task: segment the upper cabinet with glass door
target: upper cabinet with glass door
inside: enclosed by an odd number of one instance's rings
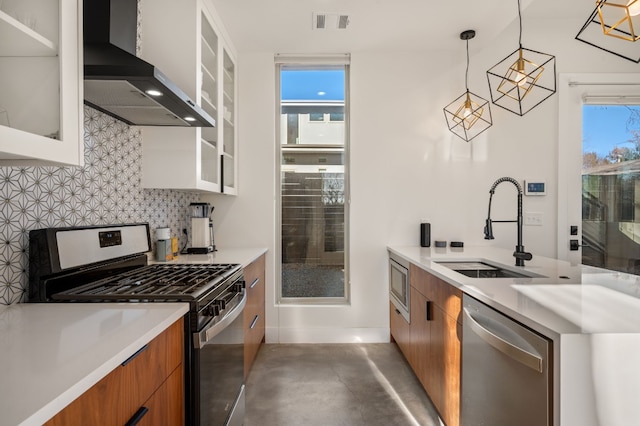
[[[81,66],[82,54],[81,3],[77,0],[0,0],[0,83],[0,165],[81,165],[83,161],[82,114],[82,79]]]
[[[214,15],[202,0],[159,3],[153,0],[141,0],[142,28],[142,58],[158,66],[207,112],[216,121],[216,128],[145,128],[143,132],[143,187],[190,190],[207,192],[236,194],[236,178],[235,136],[228,138],[229,128],[222,123],[228,119],[231,123],[235,112],[235,89],[228,91],[225,85],[229,78],[225,69],[224,57],[231,57],[226,53],[230,47],[225,42]],[[227,150],[231,153],[228,160],[224,157]],[[227,149],[227,141],[233,142],[233,146]],[[234,65],[230,76],[234,80]],[[166,172],[169,164],[172,173]],[[226,182],[234,182],[231,187]]]
[[[233,194],[237,194],[236,176],[237,178],[236,140],[235,117],[236,119],[235,98],[236,88],[235,65],[228,51],[225,48],[223,60],[223,94],[222,98],[223,112],[223,119],[222,134],[223,138],[222,163],[224,168],[223,183],[223,192]]]

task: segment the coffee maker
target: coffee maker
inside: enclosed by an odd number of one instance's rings
[[[189,215],[188,220],[190,224],[190,233],[189,235],[190,247],[187,247],[186,252],[190,254],[206,254],[215,251],[214,237],[212,220],[210,216],[213,211],[213,207],[208,203],[190,203],[189,208]]]

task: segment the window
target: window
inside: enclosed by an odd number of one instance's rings
[[[348,144],[347,131],[348,65],[342,57],[334,63],[324,58],[315,63],[313,58],[304,58],[304,63],[299,63],[296,58],[281,62],[276,58],[279,81],[278,94],[280,115],[278,122],[280,161],[279,166],[280,258],[281,280],[279,300],[284,303],[346,303],[349,297],[348,286],[348,164],[347,160]]]

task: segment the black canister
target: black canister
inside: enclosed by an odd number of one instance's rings
[[[430,223],[421,223],[420,226],[420,243],[421,247],[430,247]]]

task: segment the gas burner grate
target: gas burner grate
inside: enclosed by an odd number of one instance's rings
[[[221,283],[241,269],[241,264],[172,264],[155,264],[138,268],[109,277],[63,292],[55,294],[51,297],[60,300],[90,300],[94,301],[131,300],[165,300],[186,301],[197,300],[200,295],[214,289]]]

